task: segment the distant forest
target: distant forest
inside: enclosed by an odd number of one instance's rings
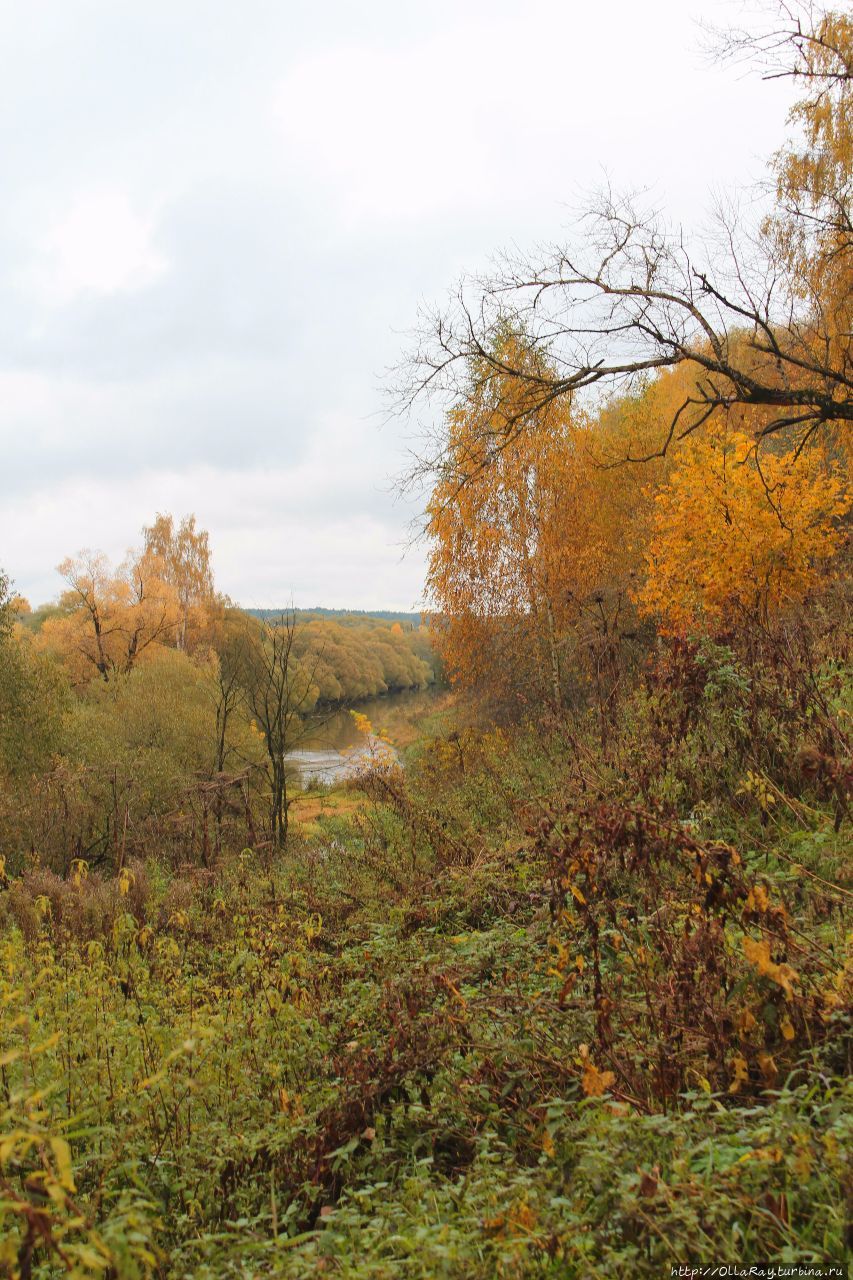
[[[407,624],[416,628],[421,624],[423,616],[420,612],[401,612],[389,610],[374,610],[340,609],[317,606],[309,609],[298,609],[292,610],[298,619],[322,618],[334,618],[344,623],[366,619],[376,619],[388,622],[399,622],[402,626]],[[262,608],[260,609],[245,609],[246,614],[265,620],[270,620],[281,614],[282,608]]]

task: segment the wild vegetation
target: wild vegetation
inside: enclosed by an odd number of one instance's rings
[[[451,685],[393,756],[381,748],[344,787],[296,791],[286,763],[320,703],[431,684],[435,670],[424,633],[398,619],[248,616],[215,594],[206,534],[160,516],[119,571],[87,553],[61,567],[69,593],[33,614],[0,579],[0,1010],[0,1276],[132,1277],[657,1277],[680,1265],[841,1264],[851,1244],[851,848],[853,782],[850,552],[853,25],[845,13],[782,9],[780,29],[728,44],[799,80],[798,139],[776,157],[777,201],[735,275],[686,268],[667,242],[612,208],[615,253],[585,272],[566,254],[485,287],[485,303],[426,332],[409,376],[451,392],[428,455],[431,638]]]
[[[158,516],[142,548],[114,570],[102,555],[85,551],[58,566],[69,587],[56,604],[32,610],[5,585],[5,632],[0,655],[0,764],[5,782],[0,800],[0,852],[14,872],[32,855],[63,875],[75,860],[115,868],[156,848],[173,860],[209,863],[222,849],[284,842],[295,778],[286,761],[311,726],[332,708],[378,694],[429,687],[434,682],[436,662],[425,627],[368,619],[321,620],[289,609],[261,620],[238,609],[215,590],[208,537],[189,516],[177,527],[171,517]]]

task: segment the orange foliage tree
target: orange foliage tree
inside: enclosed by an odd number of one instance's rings
[[[447,415],[444,459],[428,508],[428,533],[432,543],[427,584],[435,607],[438,644],[450,673],[468,688],[479,682],[495,697],[521,696],[562,706],[569,686],[589,658],[598,680],[605,656],[614,649],[627,605],[627,588],[636,560],[631,532],[637,509],[644,499],[637,469],[608,470],[597,461],[608,453],[610,435],[624,429],[623,415],[614,410],[606,427],[572,415],[562,399],[544,407],[512,373],[495,374],[493,360],[512,368],[524,361],[531,379],[537,370],[548,377],[547,361],[515,333],[500,335],[490,362],[472,361],[469,392]]]

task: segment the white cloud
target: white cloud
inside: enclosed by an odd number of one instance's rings
[[[11,500],[0,506],[0,547],[12,554],[8,564],[19,588],[29,594],[34,604],[56,597],[63,586],[53,567],[67,555],[87,546],[104,550],[117,563],[128,547],[141,542],[141,529],[157,512],[196,513],[202,526],[210,529],[217,585],[246,607],[285,605],[292,599],[299,608],[322,604],[333,607],[410,609],[417,606],[424,568],[422,547],[405,552],[400,520],[358,467],[353,452],[338,470],[340,508],[312,509],[312,487],[323,479],[320,458],[295,468],[256,468],[239,472],[200,467],[181,472],[145,472],[108,483],[79,476]],[[342,477],[350,476],[348,489]]]
[[[35,270],[36,285],[43,299],[52,305],[66,305],[83,294],[108,295],[145,289],[166,272],[169,263],[154,244],[156,224],[154,217],[143,215],[133,208],[127,195],[120,191],[102,190],[84,193],[75,198],[66,212],[50,226],[42,240]]]
[[[468,74],[454,92],[453,112],[467,121],[464,130],[446,118],[437,71],[449,81],[454,81],[466,52],[464,45],[444,49],[440,58],[434,40],[417,47],[380,49],[354,45],[324,50],[293,66],[274,94],[273,112],[291,160],[318,187],[339,191],[348,215],[378,217],[385,221],[402,217],[422,219],[444,210],[482,201],[484,184],[491,186],[492,149],[484,139],[473,149],[469,139],[478,132],[476,81]]]
[[[778,104],[765,86],[763,101],[752,82],[723,85],[721,69],[702,65],[694,17],[682,0],[661,0],[651,8],[621,0],[592,5],[531,0],[524,6],[461,6],[395,41],[393,25],[383,40],[330,41],[293,62],[279,81],[272,98],[272,112],[286,149],[285,156],[314,200],[330,205],[350,228],[416,222],[452,215],[457,221],[475,215],[493,229],[508,224],[536,235],[545,224],[553,235],[568,203],[611,172],[618,187],[654,186],[680,217],[697,215],[716,177],[746,179],[749,163],[760,154],[769,123],[778,131]],[[745,102],[749,104],[751,130],[737,128]]]

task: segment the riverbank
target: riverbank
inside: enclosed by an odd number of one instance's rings
[[[422,691],[406,691],[366,700],[351,709],[339,709],[318,719],[315,731],[308,734],[299,750],[290,753],[289,757],[302,790],[291,803],[290,818],[292,835],[299,839],[310,840],[333,834],[336,821],[351,818],[363,805],[364,797],[349,784],[373,760],[404,762],[407,752],[419,742],[446,729],[454,713],[454,698],[450,689],[432,689]]]

